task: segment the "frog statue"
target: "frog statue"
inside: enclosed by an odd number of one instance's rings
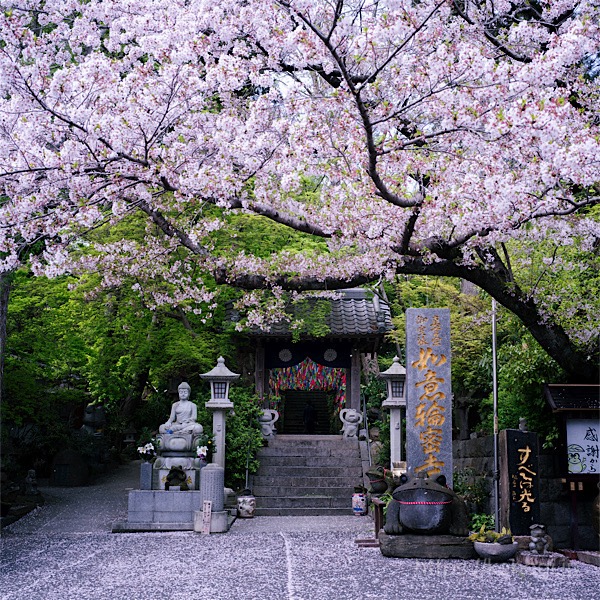
[[[187,476],[182,466],[173,466],[170,470],[166,477],[165,488],[167,491],[172,487],[179,487],[180,491],[185,491],[189,490],[189,488],[187,480]]]
[[[463,500],[458,497],[454,491],[446,486],[446,478],[443,474],[431,479],[421,472],[418,476],[410,478],[403,474],[400,480],[401,484],[394,489],[387,511],[384,529],[385,533],[395,535],[406,533],[419,534],[448,534],[458,536],[468,536],[468,519],[466,506]]]

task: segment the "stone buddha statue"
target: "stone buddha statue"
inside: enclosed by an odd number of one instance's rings
[[[203,431],[203,427],[197,421],[197,408],[196,404],[190,401],[191,388],[185,381],[178,386],[179,400],[173,403],[169,419],[159,427],[159,433],[163,434],[178,433],[176,432],[189,433],[200,435]]]

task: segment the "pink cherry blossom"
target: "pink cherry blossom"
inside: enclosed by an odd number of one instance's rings
[[[278,1],[134,0],[26,0],[0,14],[3,46],[0,50],[0,177],[2,184],[0,264],[3,271],[17,268],[24,248],[42,239],[45,250],[32,260],[34,272],[48,275],[101,269],[105,285],[118,285],[125,275],[134,276],[149,305],[172,303],[207,312],[216,300],[211,281],[272,289],[270,316],[275,319],[283,304],[282,290],[337,288],[405,273],[458,276],[473,281],[519,315],[544,347],[572,374],[580,372],[590,351],[586,344],[600,332],[597,303],[582,306],[584,325],[553,310],[541,286],[516,282],[500,249],[524,241],[554,239],[555,249],[582,245],[589,253],[600,237],[597,214],[600,144],[597,79],[589,75],[600,50],[599,7],[593,0],[566,0],[532,3],[435,0],[375,2]],[[226,255],[215,251],[212,233],[223,227],[232,212],[251,212],[325,239],[329,249],[320,255],[283,252],[266,260],[237,251]],[[146,232],[133,238],[124,226],[121,241],[104,242],[92,233],[140,214],[147,220]],[[264,305],[251,293],[247,299],[252,324],[265,324]],[[305,181],[315,181],[315,193],[308,199],[300,193]],[[565,263],[553,262],[544,267],[564,270]],[[220,214],[205,209],[211,204],[221,208]]]

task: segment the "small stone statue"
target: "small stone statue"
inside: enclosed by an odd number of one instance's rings
[[[528,429],[527,430],[528,425],[527,424],[526,418],[522,417],[520,417],[519,420],[519,431],[526,433],[527,433]]]
[[[254,517],[256,506],[256,499],[252,494],[250,490],[246,489],[247,490],[243,490],[238,498],[237,505],[237,513],[238,517],[243,518],[250,518]]]
[[[385,468],[382,466],[375,466],[366,471],[366,474],[369,479],[369,493],[378,496],[384,494],[388,489],[388,484],[385,477]]]
[[[87,434],[96,434],[102,431],[102,430],[106,424],[106,416],[105,409],[102,405],[98,405],[91,403],[84,408],[83,423],[80,431]]]
[[[163,434],[168,434],[178,432],[191,433],[199,435],[203,432],[203,427],[197,421],[197,408],[196,404],[190,401],[191,388],[185,381],[178,386],[179,400],[173,403],[170,415],[168,421],[159,427],[159,432]]]
[[[351,409],[342,409],[339,416],[343,424],[341,431],[344,438],[352,438],[358,436],[358,432],[362,418],[362,413],[354,409],[350,408]]]
[[[258,418],[259,423],[263,437],[264,438],[272,438],[276,433],[275,424],[279,418],[279,412],[273,409],[264,409],[262,413]]]
[[[30,469],[25,480],[25,495],[30,496],[38,495],[39,493],[37,486],[36,472],[34,469]]]
[[[540,555],[544,554],[549,551],[549,540],[544,525],[538,524],[530,525],[531,536],[529,546],[529,550]]]
[[[173,466],[170,470],[166,477],[165,490],[169,490],[171,487],[175,487],[179,486],[180,491],[185,491],[189,490],[187,482],[187,476],[184,471],[182,466]]]

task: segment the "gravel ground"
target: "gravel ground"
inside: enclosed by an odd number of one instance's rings
[[[2,531],[0,543],[0,587],[2,600],[89,600],[153,600],[157,598],[196,600],[258,600],[451,599],[596,600],[600,595],[600,569],[572,560],[571,568],[543,569],[513,564],[485,564],[479,561],[394,559],[383,557],[378,549],[356,547],[355,538],[373,537],[373,523],[368,517],[322,517],[316,518],[262,517],[236,521],[229,533],[205,536],[193,532],[110,534],[111,522],[126,518],[127,492],[137,484],[136,464],[121,469],[94,486],[83,488],[42,488],[48,503]]]

